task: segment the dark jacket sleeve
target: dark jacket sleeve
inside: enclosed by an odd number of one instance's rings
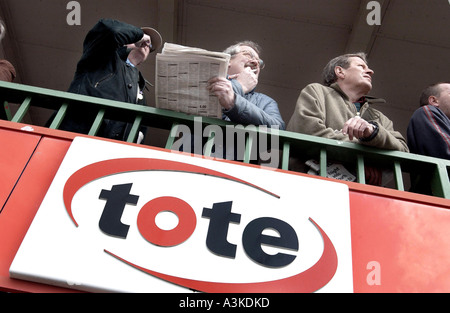
[[[88,33],[83,44],[83,54],[79,64],[81,68],[92,70],[96,68],[101,68],[109,64],[119,48],[127,44],[135,43],[142,39],[144,34],[141,29],[132,25],[115,20],[109,19],[101,19]]]
[[[431,105],[427,105],[416,110],[410,120],[407,131],[407,139],[410,150],[413,153],[446,159],[450,159],[450,120],[441,110]]]

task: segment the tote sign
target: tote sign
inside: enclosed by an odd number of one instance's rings
[[[172,152],[86,138],[76,137],[68,151],[28,231],[10,268],[10,277],[86,291],[135,292],[188,292],[192,291],[230,293],[247,292],[353,292],[349,200],[349,191],[346,185],[274,170]]]

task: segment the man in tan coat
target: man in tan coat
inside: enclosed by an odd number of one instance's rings
[[[406,142],[400,133],[394,130],[392,121],[379,111],[371,107],[370,104],[384,102],[384,100],[372,98],[366,95],[372,90],[372,77],[374,73],[368,66],[364,54],[350,54],[335,58],[324,68],[324,85],[318,84],[311,84],[302,90],[293,114],[288,125],[287,130],[338,140],[354,142],[369,146],[390,150],[409,151]]]
[[[409,152],[406,141],[400,132],[394,130],[392,121],[379,111],[369,105],[376,103],[384,103],[384,99],[378,99],[367,96],[372,88],[372,77],[374,73],[368,66],[365,54],[361,53],[343,55],[333,59],[328,63],[323,72],[324,84],[313,83],[303,89],[299,97],[293,114],[286,130],[343,141],[357,143],[368,146],[384,149]]]

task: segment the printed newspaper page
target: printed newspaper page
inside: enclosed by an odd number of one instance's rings
[[[210,93],[207,89],[207,81],[211,78],[217,76],[226,78],[230,55],[225,53],[208,51],[203,49],[188,47],[169,43],[165,43],[162,53],[158,54],[156,58],[156,107],[195,115],[218,118],[222,118],[221,107],[216,96]]]

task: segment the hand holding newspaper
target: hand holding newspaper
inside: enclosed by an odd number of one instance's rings
[[[206,87],[209,79],[216,76],[222,77],[226,77],[230,58],[229,54],[218,52],[214,52],[202,49],[183,46],[169,43],[165,43],[162,52],[156,56],[156,107],[195,115],[218,118],[222,118],[221,107],[216,96],[209,93]]]

